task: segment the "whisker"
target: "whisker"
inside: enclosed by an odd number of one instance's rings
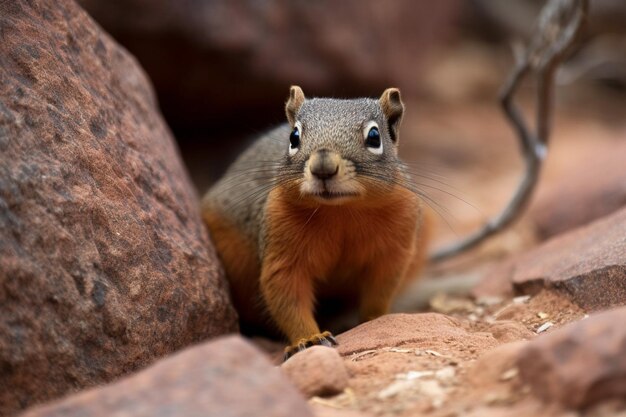
[[[361,169],[360,172],[361,176],[378,182],[383,184],[385,189],[390,190],[394,184],[395,185],[402,187],[415,194],[419,197],[437,213],[455,235],[459,235],[458,234],[445,215],[449,216],[457,222],[459,222],[459,220],[443,206],[423,190],[418,189],[415,184],[406,180],[396,179],[390,179],[383,175],[366,170]]]
[[[470,198],[470,197],[461,191],[450,185],[446,183],[439,181],[427,177],[425,178],[430,179],[447,187],[452,188],[453,191],[449,191],[444,188],[424,182],[416,181],[415,178],[410,178],[416,186],[424,187],[429,188],[436,191],[446,195],[452,197],[465,204],[473,209],[482,216],[485,216],[484,212],[475,204],[467,200]],[[404,163],[400,162],[398,166],[402,169],[404,167]],[[364,172],[372,171],[369,169],[365,169]],[[413,176],[413,172],[409,172],[412,176]]]

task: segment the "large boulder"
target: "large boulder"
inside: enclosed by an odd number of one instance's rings
[[[517,363],[521,376],[537,396],[548,402],[557,402],[569,407],[583,408],[602,400],[626,397],[626,328],[623,324],[626,319],[626,307],[593,315],[585,320],[579,321],[537,338],[528,344],[521,352]]]
[[[84,387],[105,382],[149,364],[158,357],[195,342],[236,330],[236,316],[229,300],[223,273],[198,212],[198,204],[170,133],[160,115],[150,83],[133,58],[105,34],[72,0],[2,1],[0,17],[0,259],[0,416]]]
[[[114,384],[80,393],[52,404],[36,407],[24,413],[22,417],[78,417],[83,416],[124,417],[199,417],[204,416],[227,417],[263,416],[280,417],[300,416],[308,417],[313,415],[304,399],[281,372],[269,362],[263,354],[246,342],[239,336],[232,336],[192,348],[160,361],[146,370]]]
[[[583,309],[589,311],[605,309],[612,307],[626,305],[626,207],[614,213],[592,223],[553,238],[536,248],[506,261],[494,268],[474,290],[474,294],[479,297],[495,295],[518,294],[534,294],[545,288],[556,291],[566,296]]]

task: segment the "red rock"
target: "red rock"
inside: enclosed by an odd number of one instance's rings
[[[287,376],[306,397],[319,396],[330,396],[341,393],[348,385],[348,373],[341,357],[337,351],[333,348],[318,346],[314,346],[293,356],[280,366]]]
[[[344,356],[365,351],[387,347],[400,347],[405,345],[418,346],[434,350],[441,349],[445,352],[462,344],[464,350],[476,352],[497,345],[496,341],[490,333],[476,332],[476,333],[466,330],[461,322],[451,317],[436,313],[424,313],[422,314],[389,314],[365,323],[337,336],[338,343],[337,350]]]
[[[231,336],[191,348],[160,361],[137,374],[110,385],[89,390],[48,405],[33,408],[21,416],[26,417],[61,417],[96,416],[118,417],[127,416],[139,417],[226,416],[250,416],[259,415],[276,417],[307,416],[313,415],[304,399],[283,374],[269,362],[265,356],[238,336]]]
[[[236,330],[236,321],[221,268],[198,213],[198,203],[170,133],[160,115],[150,83],[132,57],[116,44],[71,0],[2,1],[0,16],[0,225],[0,412],[1,416],[81,388],[105,382],[152,363],[156,358],[200,340]]]
[[[603,146],[597,145],[594,154],[586,155],[584,159],[579,158],[571,167],[561,174],[560,179],[546,187],[542,188],[529,212],[536,225],[536,231],[541,239],[546,239],[610,214],[626,206],[626,170],[623,165],[626,160],[626,142],[620,141]]]
[[[626,207],[619,211],[585,226],[554,238],[526,253],[505,261],[483,280],[473,292],[478,296],[492,295],[513,290],[519,294],[534,294],[545,287],[561,292],[582,308],[588,311],[626,305]]]
[[[494,389],[494,385],[499,385],[504,379],[514,379],[517,375],[517,360],[519,359],[520,353],[527,345],[527,341],[519,341],[511,343],[506,343],[488,351],[477,360],[475,362],[468,371],[468,381],[475,387],[485,391]]]
[[[626,320],[626,308],[617,309],[592,315],[588,319],[573,323],[562,328],[536,338],[520,354],[518,364],[520,375],[537,396],[548,402],[557,402],[569,407],[579,408],[586,407],[601,400],[612,398],[624,398],[626,394],[626,328],[623,324]]]

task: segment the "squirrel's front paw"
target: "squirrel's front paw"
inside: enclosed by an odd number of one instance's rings
[[[295,354],[308,348],[315,345],[319,345],[331,347],[338,344],[335,338],[330,331],[324,331],[323,333],[315,334],[308,338],[303,338],[299,340],[295,343],[291,345],[286,347],[284,351],[284,361],[285,361]]]

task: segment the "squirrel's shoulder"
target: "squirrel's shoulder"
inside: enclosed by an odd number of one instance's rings
[[[240,170],[242,164],[253,163],[256,161],[279,161],[285,155],[287,151],[290,128],[288,124],[284,123],[273,128],[255,137],[247,147],[229,168],[226,173],[227,176],[230,170]]]
[[[282,159],[286,155],[289,141],[290,126],[286,123],[275,127],[257,136],[229,167],[224,174],[211,188],[205,195],[202,201],[202,209],[206,216],[211,213],[221,216],[226,216],[241,229],[247,231],[252,235],[256,235],[260,216],[273,180],[274,172],[280,165]]]

